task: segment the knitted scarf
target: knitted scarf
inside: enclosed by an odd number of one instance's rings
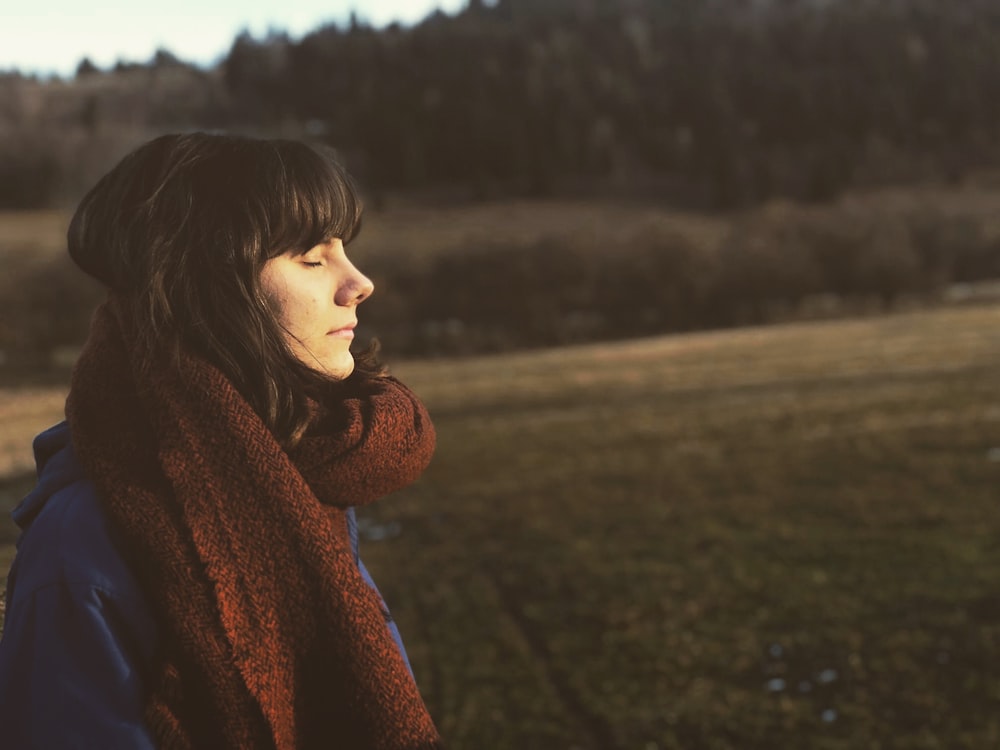
[[[149,601],[159,625],[160,650],[144,717],[162,748],[259,749],[332,748],[393,750],[440,747],[439,736],[386,624],[379,597],[362,579],[352,556],[344,511],[348,506],[366,503],[413,482],[430,462],[435,434],[425,409],[410,391],[393,378],[350,378],[343,398],[324,406],[322,430],[310,428],[299,447],[287,454],[250,406],[220,371],[199,357],[181,353],[179,367],[139,368],[127,318],[112,300],[97,310],[90,336],[73,373],[67,416],[79,461],[96,486],[112,528]]]

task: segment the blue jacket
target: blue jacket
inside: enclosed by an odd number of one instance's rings
[[[143,709],[158,638],[157,625],[135,577],[114,545],[94,484],[86,478],[73,452],[68,425],[64,421],[39,435],[33,443],[39,478],[36,488],[13,510],[13,518],[22,530],[8,581],[6,618],[0,645],[0,743],[6,748],[153,750],[155,743],[143,721]],[[362,576],[375,589],[375,584],[358,556],[357,522],[352,508],[347,514],[355,558]],[[383,603],[388,625],[406,660],[399,632]]]

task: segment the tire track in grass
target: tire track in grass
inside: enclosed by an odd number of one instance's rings
[[[590,710],[581,699],[577,692],[570,684],[563,671],[556,666],[551,652],[544,637],[529,620],[518,603],[518,598],[514,590],[502,582],[499,576],[489,569],[483,569],[483,576],[494,588],[503,612],[513,624],[540,666],[545,677],[568,715],[582,727],[592,741],[589,746],[597,750],[620,750],[611,726],[601,717]]]

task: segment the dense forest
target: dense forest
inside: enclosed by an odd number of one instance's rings
[[[108,163],[153,133],[176,129],[222,128],[308,137],[334,145],[373,192],[427,189],[476,198],[516,195],[628,195],[705,209],[737,208],[777,196],[809,201],[829,199],[848,187],[920,180],[959,180],[967,171],[1000,163],[1000,64],[1000,6],[992,0],[610,0],[472,0],[455,16],[436,13],[414,27],[372,28],[355,19],[344,26],[327,25],[297,40],[275,31],[263,39],[241,34],[215,70],[198,69],[161,50],[148,63],[122,63],[103,71],[83,59],[73,80],[38,80],[12,72],[0,76],[0,207],[33,207],[72,202]]]

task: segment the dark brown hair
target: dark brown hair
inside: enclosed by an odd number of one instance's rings
[[[308,396],[335,386],[331,379],[301,363],[290,350],[260,286],[260,273],[266,261],[287,251],[303,253],[319,243],[338,237],[347,245],[360,228],[362,204],[352,180],[332,156],[300,142],[201,133],[162,136],[136,149],[105,175],[83,199],[67,231],[69,252],[75,263],[125,301],[135,324],[141,362],[151,366],[153,357],[187,348],[217,365],[248,400],[281,443],[290,448],[302,437],[309,420]],[[355,357],[358,374],[379,374],[373,346]]]

